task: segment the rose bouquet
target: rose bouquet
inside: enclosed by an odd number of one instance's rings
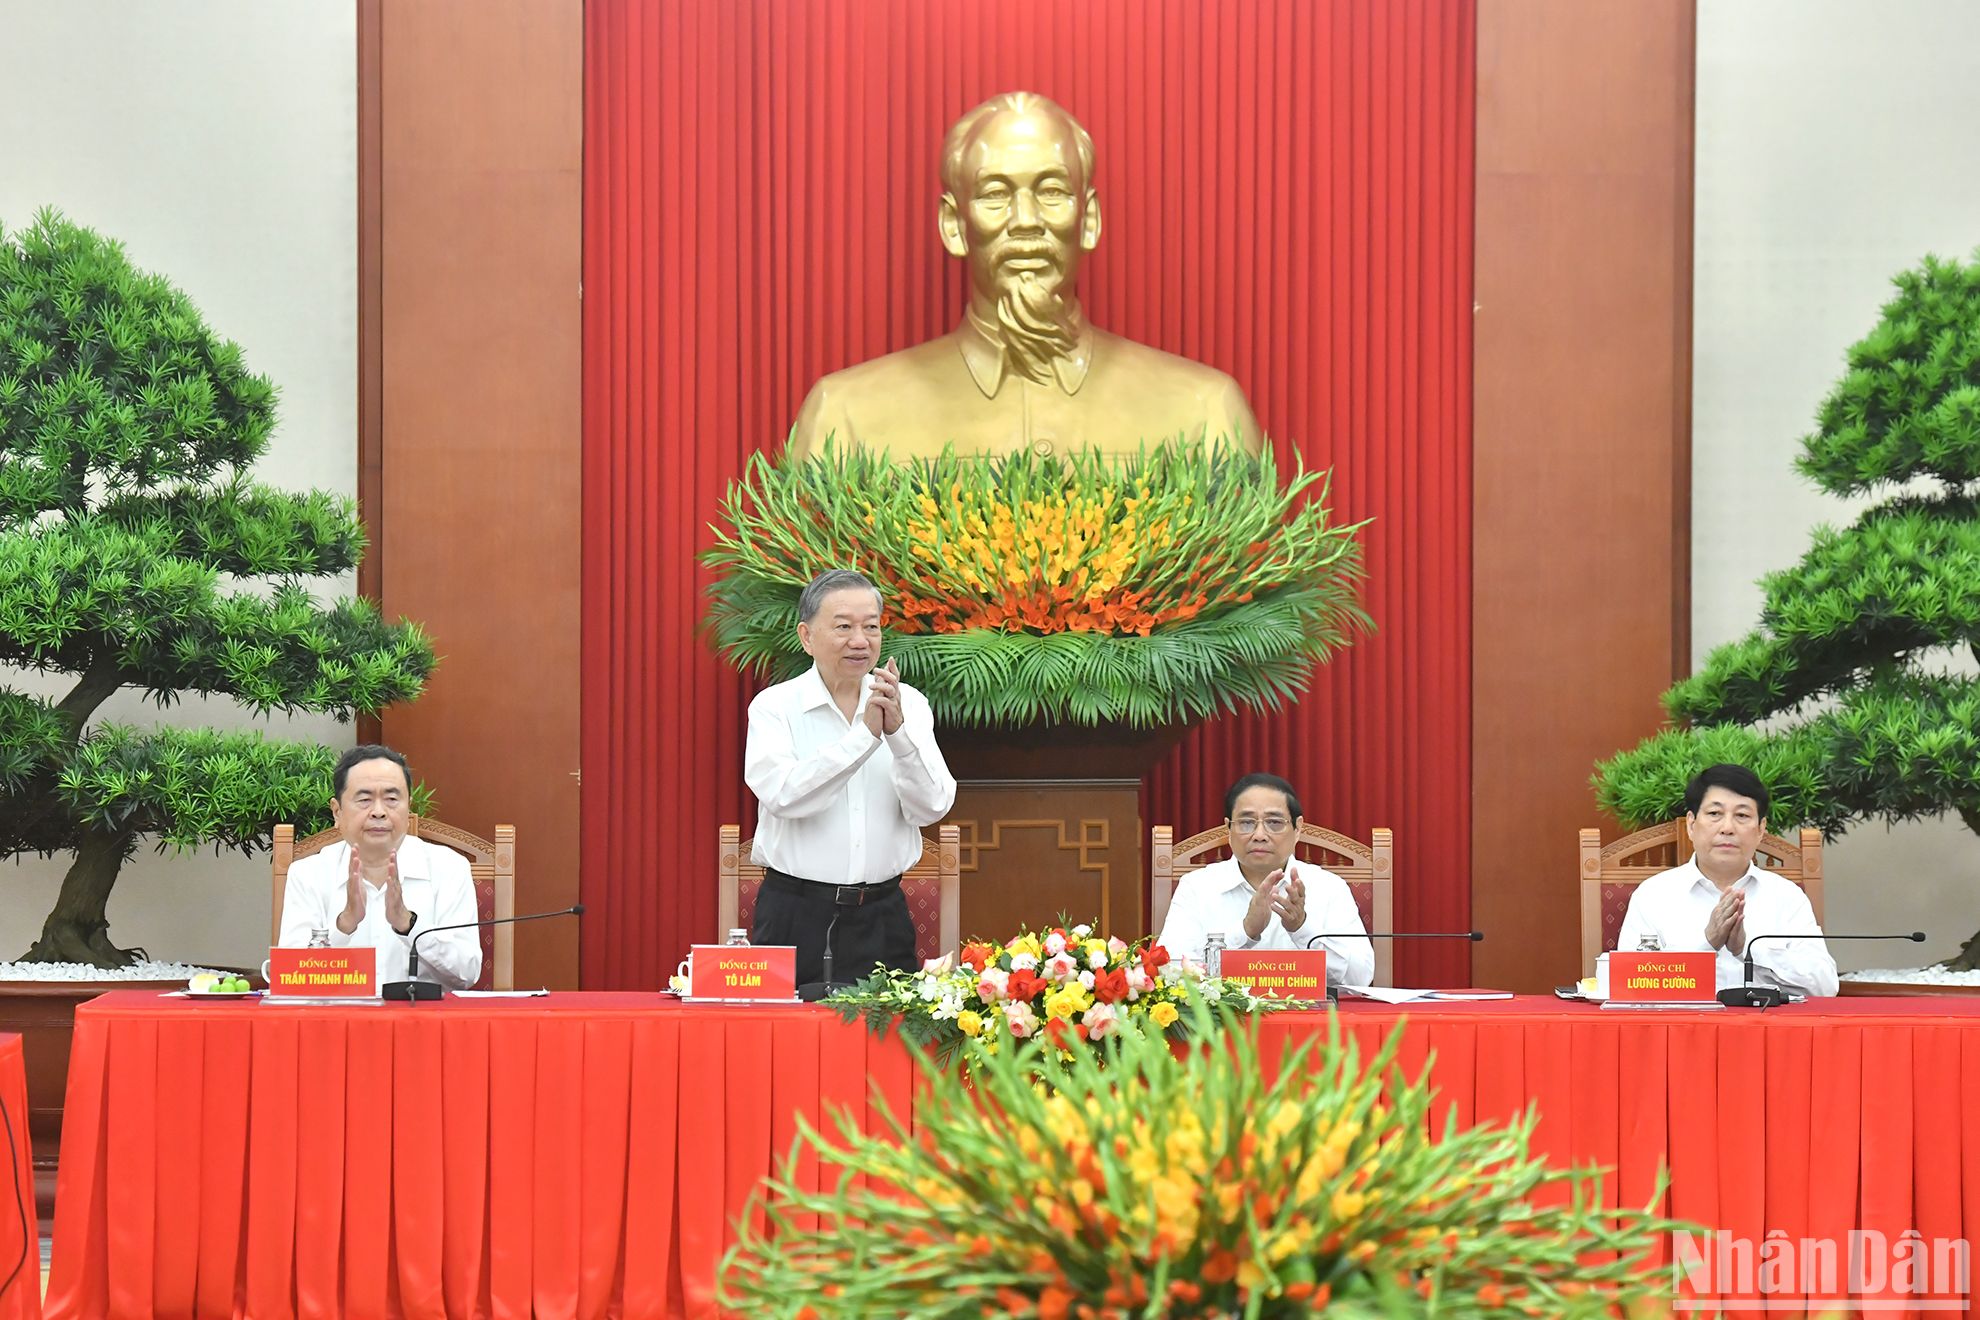
[[[746,1213],[721,1277],[722,1303],[738,1314],[791,1317],[1249,1317],[1575,1317],[1640,1314],[1669,1284],[1642,1262],[1657,1235],[1678,1227],[1640,1211],[1606,1205],[1594,1174],[1553,1170],[1531,1152],[1532,1115],[1508,1127],[1432,1128],[1432,1088],[1395,1065],[1396,1036],[1370,1060],[1336,1034],[1292,1048],[1275,1070],[1262,1063],[1249,1025],[1239,1023],[1214,1045],[1175,1049],[1150,1012],[1116,1020],[1108,1051],[1081,1050],[1041,1071],[1052,1050],[1033,1040],[983,1057],[965,1077],[926,1058],[911,1122],[884,1109],[871,1135],[840,1113],[835,1138],[806,1125],[784,1175],[765,1184],[762,1219]],[[1196,999],[1180,1011],[1202,1031],[1219,1011]],[[817,1167],[801,1176],[807,1146]]]
[[[1225,1008],[1241,1014],[1315,1005],[1254,995],[1250,989],[1207,976],[1199,966],[1146,939],[1133,943],[1097,936],[1088,924],[1023,932],[1002,946],[975,941],[913,973],[881,970],[827,1000],[849,1021],[863,1019],[878,1033],[894,1027],[911,1043],[931,1046],[941,1062],[963,1051],[970,1057],[998,1051],[1002,1042],[1040,1038],[1064,1053],[1082,1042],[1107,1040],[1130,1020],[1147,1020],[1159,1034],[1186,1035],[1200,1020],[1184,1011],[1193,1001]]]

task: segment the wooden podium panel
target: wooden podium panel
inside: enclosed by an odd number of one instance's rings
[[[1062,914],[1069,923],[1091,922],[1098,933],[1132,940],[1145,933],[1146,867],[1139,810],[1140,779],[985,779],[960,781],[955,805],[945,821],[959,826],[961,850],[961,928],[964,939],[1005,940],[1021,929],[1056,924]]]

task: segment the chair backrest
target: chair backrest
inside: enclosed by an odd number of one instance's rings
[[[925,961],[960,948],[960,827],[943,823],[933,841],[925,837],[922,858],[902,874],[902,887],[916,931],[916,956]],[[717,926],[713,942],[720,942],[731,929],[751,927],[756,894],[762,882],[763,869],[750,861],[751,841],[741,839],[738,825],[726,824],[719,827],[718,842],[719,881]]]
[[[1389,828],[1373,829],[1369,844],[1309,823],[1302,826],[1295,844],[1295,856],[1340,875],[1352,893],[1366,930],[1393,931],[1393,834]],[[1229,856],[1228,828],[1220,825],[1176,843],[1172,826],[1158,825],[1151,832],[1151,930],[1160,935],[1177,884],[1186,874]],[[1374,940],[1374,985],[1393,985],[1393,940]]]
[[[409,817],[408,834],[429,843],[446,846],[468,857],[475,891],[478,920],[514,916],[514,868],[515,828],[511,825],[497,825],[493,842],[464,830],[416,814]],[[294,861],[313,855],[340,839],[336,829],[323,830],[297,842],[292,824],[275,826],[273,848],[271,944],[279,941],[288,870]],[[475,988],[504,990],[513,989],[514,925],[504,924],[481,929],[482,971]]]
[[[1638,884],[1660,872],[1683,864],[1692,856],[1692,845],[1684,817],[1634,832],[1604,847],[1598,829],[1582,829],[1579,834],[1582,975],[1591,974],[1598,954],[1615,949],[1631,895]],[[1756,851],[1755,864],[1802,886],[1819,924],[1824,918],[1822,844],[1820,830],[1805,826],[1798,831],[1798,845],[1776,835],[1764,835]]]

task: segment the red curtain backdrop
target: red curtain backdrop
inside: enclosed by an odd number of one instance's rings
[[[691,942],[714,935],[717,824],[754,817],[740,774],[746,685],[698,635],[706,575],[696,562],[722,494],[752,451],[780,449],[804,392],[820,374],[945,333],[963,312],[963,275],[936,242],[937,146],[958,113],[1000,90],[1035,89],[1063,103],[1095,137],[1105,231],[1079,288],[1098,324],[1230,372],[1246,391],[1282,462],[1333,467],[1339,516],[1367,518],[1368,606],[1380,630],[1317,674],[1311,692],[1290,711],[1216,719],[1191,735],[1145,787],[1145,819],[1190,832],[1220,819],[1222,789],[1237,773],[1268,768],[1302,787],[1308,819],[1359,835],[1384,824],[1396,833],[1398,928],[1462,929],[1469,917],[1470,350],[1474,8],[1470,0],[1139,0],[989,5],[952,0],[590,0],[586,7],[584,289],[583,984],[593,988],[657,986]],[[1418,944],[1397,950],[1401,981],[1464,982],[1469,946]]]

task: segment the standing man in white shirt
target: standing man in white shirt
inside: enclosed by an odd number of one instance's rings
[[[1837,969],[1805,893],[1795,883],[1754,865],[1754,857],[1767,826],[1769,791],[1748,767],[1723,763],[1706,768],[1688,784],[1685,797],[1687,830],[1695,853],[1688,862],[1644,880],[1633,893],[1617,940],[1620,951],[1634,951],[1646,935],[1658,938],[1663,952],[1716,952],[1716,983],[1721,990],[1745,985],[1743,961],[1750,936],[1794,935],[1804,938],[1760,939],[1753,949],[1756,979],[1762,984],[1810,996],[1834,996],[1838,989]]]
[[[342,840],[292,864],[287,874],[280,946],[307,947],[316,932],[326,932],[331,947],[371,947],[377,950],[377,982],[406,980],[411,945],[422,931],[476,921],[477,910],[469,861],[457,852],[410,836],[410,772],[405,756],[386,746],[365,744],[344,753],[333,771],[332,815]],[[480,975],[481,947],[478,929],[440,931],[419,940],[419,978],[458,990],[473,986]]]
[[[1352,894],[1343,878],[1321,867],[1294,860],[1293,854],[1303,816],[1296,792],[1288,780],[1255,772],[1238,779],[1226,793],[1225,810],[1232,856],[1185,875],[1176,888],[1158,942],[1173,956],[1201,960],[1207,935],[1222,932],[1228,949],[1301,950],[1322,934],[1330,985],[1368,986],[1373,978],[1374,954]]]
[[[753,913],[751,942],[797,946],[796,973],[800,986],[820,982],[829,936],[836,980],[859,980],[878,963],[904,971],[916,967],[914,927],[900,885],[900,875],[923,855],[922,827],[938,822],[953,804],[957,786],[935,742],[932,709],[921,693],[901,682],[892,660],[880,665],[882,605],[878,589],[857,571],[831,570],[809,582],[800,597],[798,637],[815,664],[801,676],[760,692],[749,707],[744,773],[760,807],[751,859],[766,870]]]

